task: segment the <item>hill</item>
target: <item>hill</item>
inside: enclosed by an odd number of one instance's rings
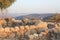
[[[18,16],[14,18],[19,19],[23,19],[21,18],[26,17],[30,19],[33,18],[40,19],[40,17],[45,18],[43,19],[48,19],[46,18],[54,15],[55,14],[28,14],[30,15]]]

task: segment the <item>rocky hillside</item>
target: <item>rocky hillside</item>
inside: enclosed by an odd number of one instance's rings
[[[46,22],[39,19],[40,20],[35,19],[31,19],[25,18],[22,20],[17,20],[14,18],[0,18],[0,40],[60,40],[60,23],[50,22]],[[56,19],[55,20],[58,19],[60,18],[59,14],[58,17],[56,16],[57,15],[53,16],[52,16],[51,20],[54,20],[53,17],[54,18],[57,17]]]
[[[41,23],[37,26],[33,25],[29,26],[22,26],[10,27],[0,28],[0,40],[60,40],[60,27],[57,26],[50,28],[46,26],[44,26],[47,24],[45,22],[42,23]],[[45,24],[43,27],[43,24],[44,23]],[[40,26],[39,27],[39,25],[40,25]],[[42,26],[41,27],[41,25],[42,25]]]

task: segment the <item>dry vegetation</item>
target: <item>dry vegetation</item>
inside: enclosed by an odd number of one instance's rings
[[[52,23],[52,22],[44,22],[40,20],[34,20],[33,22],[32,20],[27,20],[25,19],[22,21],[22,20],[16,20],[14,18],[9,18],[9,19],[3,18],[3,19],[0,19],[0,40],[59,40],[60,39],[60,24],[57,23]],[[19,25],[16,25],[16,24],[19,24]],[[14,26],[12,26],[13,24]],[[33,23],[31,24],[31,23]],[[38,22],[38,23],[37,22]],[[28,24],[27,24],[28,23]],[[37,23],[37,24],[36,24]],[[48,25],[49,24],[49,25]]]
[[[54,22],[60,22],[60,14],[56,13],[54,16],[50,17],[51,18],[47,21]]]

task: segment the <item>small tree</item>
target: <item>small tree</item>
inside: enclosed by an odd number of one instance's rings
[[[15,1],[16,0],[0,0],[0,7],[2,15],[4,15],[4,12],[2,12],[12,5]]]

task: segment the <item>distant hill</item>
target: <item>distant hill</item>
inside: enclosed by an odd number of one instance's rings
[[[34,18],[40,19],[38,18],[43,17],[41,18],[46,19],[54,15],[55,14],[28,14],[30,15],[18,16],[14,18],[18,19],[22,19],[24,17],[28,17],[29,19]]]

